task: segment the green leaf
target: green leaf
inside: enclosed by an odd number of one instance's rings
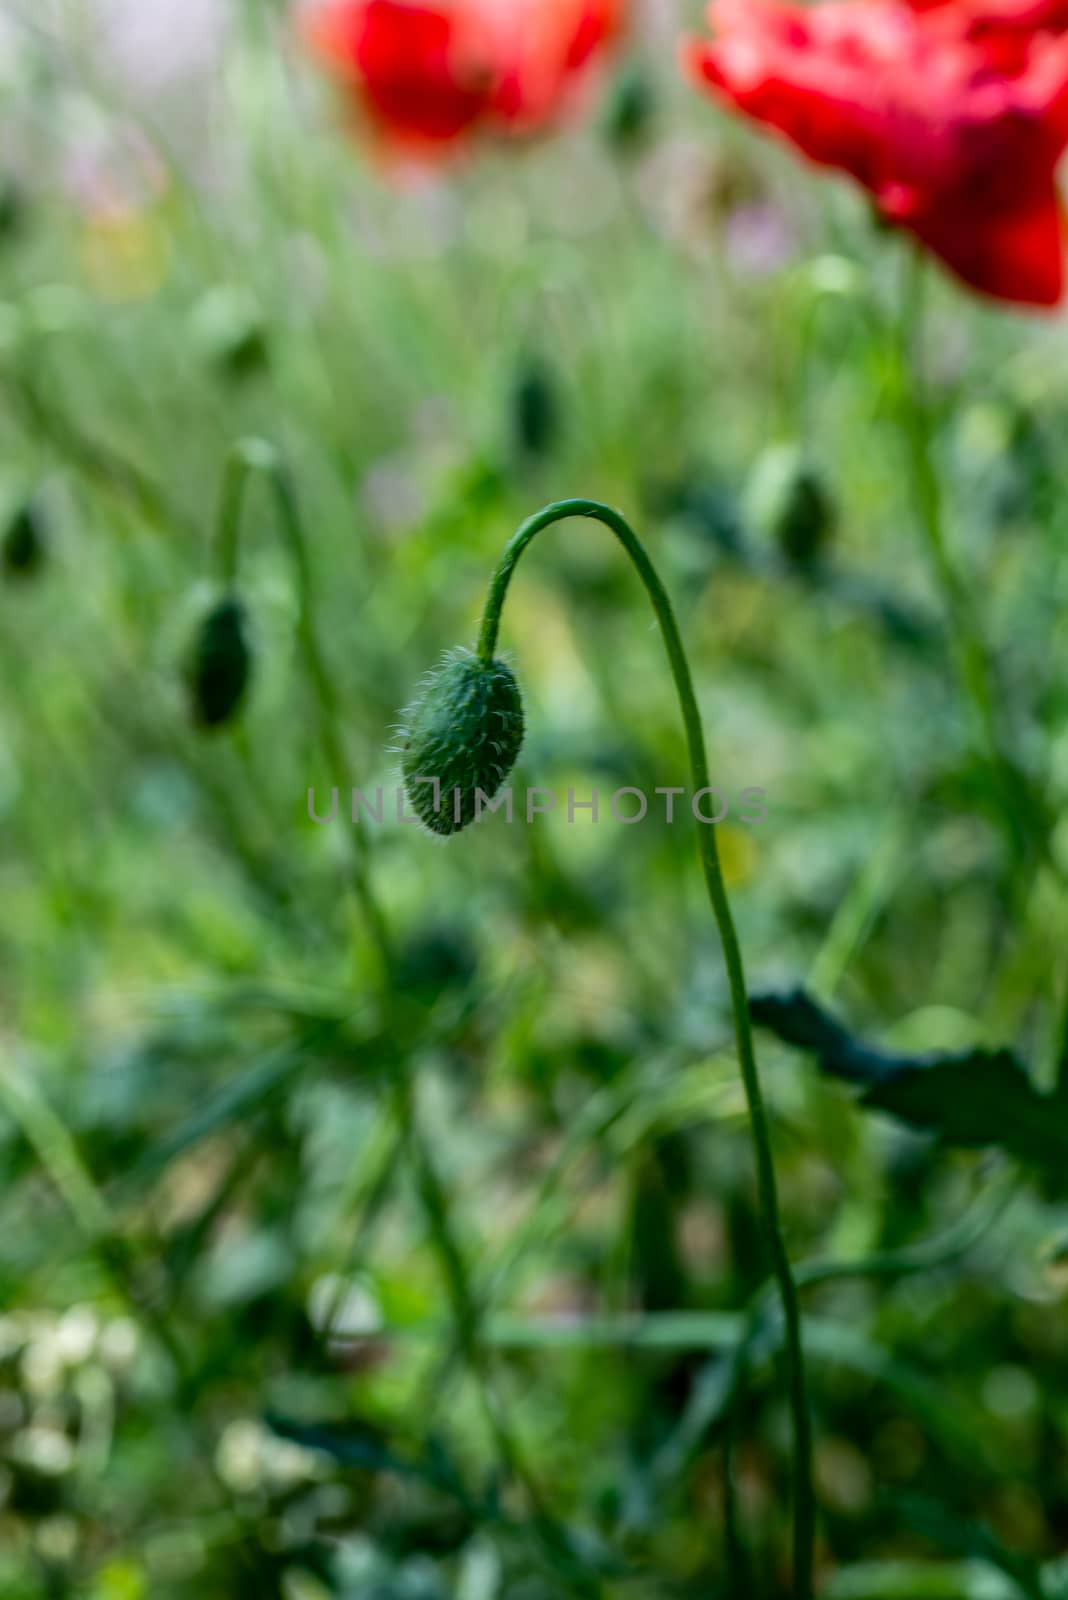
[[[1020,1160],[1053,1173],[1068,1166],[1068,1124],[1055,1116],[1045,1096],[1038,1094],[1020,1063],[1006,1050],[992,1055],[981,1051],[959,1058],[950,1057],[927,1066],[906,1070],[866,1092],[864,1104],[887,1111],[921,1130],[935,1132],[946,1144],[961,1147],[999,1146]]]
[[[1068,1121],[1061,1098],[1036,1091],[1025,1067],[1011,1051],[976,1049],[954,1053],[894,1054],[876,1050],[859,1041],[804,990],[752,997],[752,1018],[790,1044],[816,1055],[822,1072],[861,1087],[861,1105],[886,1112],[948,1146],[962,1148],[998,1148],[1038,1173],[1047,1185],[1063,1193],[1068,1185]]]
[[[750,1011],[754,1022],[767,1027],[785,1042],[818,1056],[820,1068],[827,1074],[863,1086],[876,1084],[917,1063],[915,1058],[889,1055],[861,1044],[805,991],[799,988],[785,994],[764,994],[751,996]]]

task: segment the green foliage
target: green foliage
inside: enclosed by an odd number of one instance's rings
[[[569,523],[524,558],[503,635],[521,663],[528,735],[510,669],[455,656],[429,681],[400,765],[442,781],[442,815],[423,785],[407,801],[434,833],[453,826],[449,790],[546,784],[558,808],[529,827],[494,818],[448,850],[396,818],[393,720],[428,664],[473,630],[492,566],[518,523],[555,494],[590,494],[627,512],[663,571],[692,661],[716,781],[733,799],[719,842],[751,976],[763,984],[797,974],[811,992],[762,1015],[854,1091],[794,1066],[767,1030],[758,1037],[791,1255],[798,1264],[817,1433],[820,1600],[1014,1600],[1063,1596],[1068,1463],[1064,1153],[1066,857],[1068,363],[1055,331],[982,309],[933,280],[924,350],[947,543],[988,638],[1008,767],[996,770],[955,683],[952,627],[918,537],[897,408],[897,264],[842,185],[813,186],[776,150],[729,131],[635,35],[636,68],[551,141],[509,144],[417,183],[380,166],[318,96],[287,5],[218,0],[224,26],[202,40],[154,4],[44,7],[4,33],[0,89],[19,225],[0,224],[0,501],[34,516],[0,589],[0,1596],[42,1600],[789,1600],[789,1434],[780,1381],[783,1327],[771,1301],[721,954],[698,893],[692,824],[680,799],[671,825],[654,789],[686,783],[677,712],[647,601],[605,530]],[[232,444],[267,439],[300,503],[307,587],[275,482],[249,477],[236,603],[209,542]],[[791,535],[753,515],[753,470],[775,439],[802,440],[820,479]],[[616,825],[607,796],[627,784],[651,795],[647,822]],[[838,1015],[896,1019],[885,1050],[840,1025]],[[349,822],[348,786],[387,795],[381,821]],[[766,788],[767,821],[745,829],[735,807],[745,786]],[[335,787],[339,820],[316,826],[306,801]],[[1024,853],[1005,827],[1005,788],[1018,797]],[[656,87],[653,119],[630,94],[637,79]],[[600,820],[566,810],[599,789]],[[998,1205],[1000,1166],[1024,1180]],[[135,63],[158,26],[160,60]]]

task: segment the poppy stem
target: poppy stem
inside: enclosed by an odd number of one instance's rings
[[[908,455],[911,492],[916,518],[922,532],[931,569],[943,599],[960,686],[972,708],[981,743],[986,750],[1010,846],[1018,861],[1027,858],[1029,810],[1020,777],[1004,747],[990,658],[966,584],[955,563],[946,538],[942,490],[933,455],[933,432],[931,410],[915,351],[922,334],[927,263],[919,250],[909,245],[906,260],[906,278],[898,335],[900,415]]]
[[[763,1232],[783,1314],[794,1442],[794,1594],[797,1600],[812,1600],[815,1510],[812,1474],[812,1432],[805,1371],[799,1298],[783,1232],[769,1121],[754,1050],[743,960],[721,866],[715,825],[698,823],[697,830],[706,889],[721,940],[730,991],[736,1045],[749,1112]],[[671,601],[645,547],[620,513],[596,501],[573,499],[553,503],[526,520],[507,545],[489,588],[477,650],[483,662],[494,659],[502,611],[512,577],[523,552],[543,529],[573,516],[600,521],[615,535],[634,566],[648,594],[660,626],[682,714],[695,793],[710,787],[708,758],[692,674]]]
[[[296,580],[298,600],[297,636],[316,707],[318,739],[331,781],[344,794],[347,788],[347,769],[340,731],[340,711],[315,624],[315,588],[301,510],[292,477],[273,445],[259,438],[245,438],[234,444],[226,461],[215,529],[214,549],[220,580],[228,591],[235,587],[239,572],[243,507],[250,479],[258,475],[266,480],[274,501],[280,531],[289,555]],[[366,838],[354,828],[351,873],[354,893],[379,963],[384,981],[388,981],[391,959],[389,934],[369,878]]]

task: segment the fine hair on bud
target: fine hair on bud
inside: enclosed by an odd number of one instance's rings
[[[466,651],[451,653],[426,679],[417,699],[407,712],[400,745],[402,774],[410,808],[431,832],[445,837],[462,830],[476,819],[478,792],[488,800],[497,794],[518,758],[524,735],[523,702],[513,671],[498,658],[487,662]]]
[[[191,714],[195,724],[206,729],[218,729],[233,720],[241,706],[247,691],[252,669],[252,655],[249,642],[247,616],[242,602],[234,596],[225,596],[216,601],[201,620],[188,662],[187,675]]]

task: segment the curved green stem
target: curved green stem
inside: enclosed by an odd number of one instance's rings
[[[812,1436],[804,1364],[799,1299],[784,1239],[768,1119],[753,1044],[744,967],[721,866],[714,825],[697,824],[700,855],[708,895],[719,932],[729,983],[736,1044],[749,1112],[756,1167],[763,1230],[784,1319],[794,1437],[794,1593],[798,1600],[811,1600],[815,1512],[812,1478]],[[620,513],[595,501],[574,499],[556,502],[527,519],[509,543],[490,584],[478,644],[479,658],[489,662],[495,653],[502,611],[512,577],[523,552],[543,529],[572,516],[600,521],[616,536],[634,566],[650,598],[660,626],[682,714],[695,793],[710,788],[709,768],[701,720],[688,660],[670,599],[644,545]]]
[[[315,701],[319,740],[332,782],[344,795],[348,785],[338,703],[315,625],[315,589],[305,530],[293,478],[274,447],[265,440],[250,438],[235,443],[226,462],[215,530],[215,549],[220,579],[228,590],[235,585],[239,572],[243,507],[248,483],[257,474],[266,480],[276,507],[278,525],[292,564],[298,595],[298,642]],[[352,878],[354,891],[384,974],[388,973],[391,959],[389,934],[369,880],[366,838],[357,830],[353,830]]]

